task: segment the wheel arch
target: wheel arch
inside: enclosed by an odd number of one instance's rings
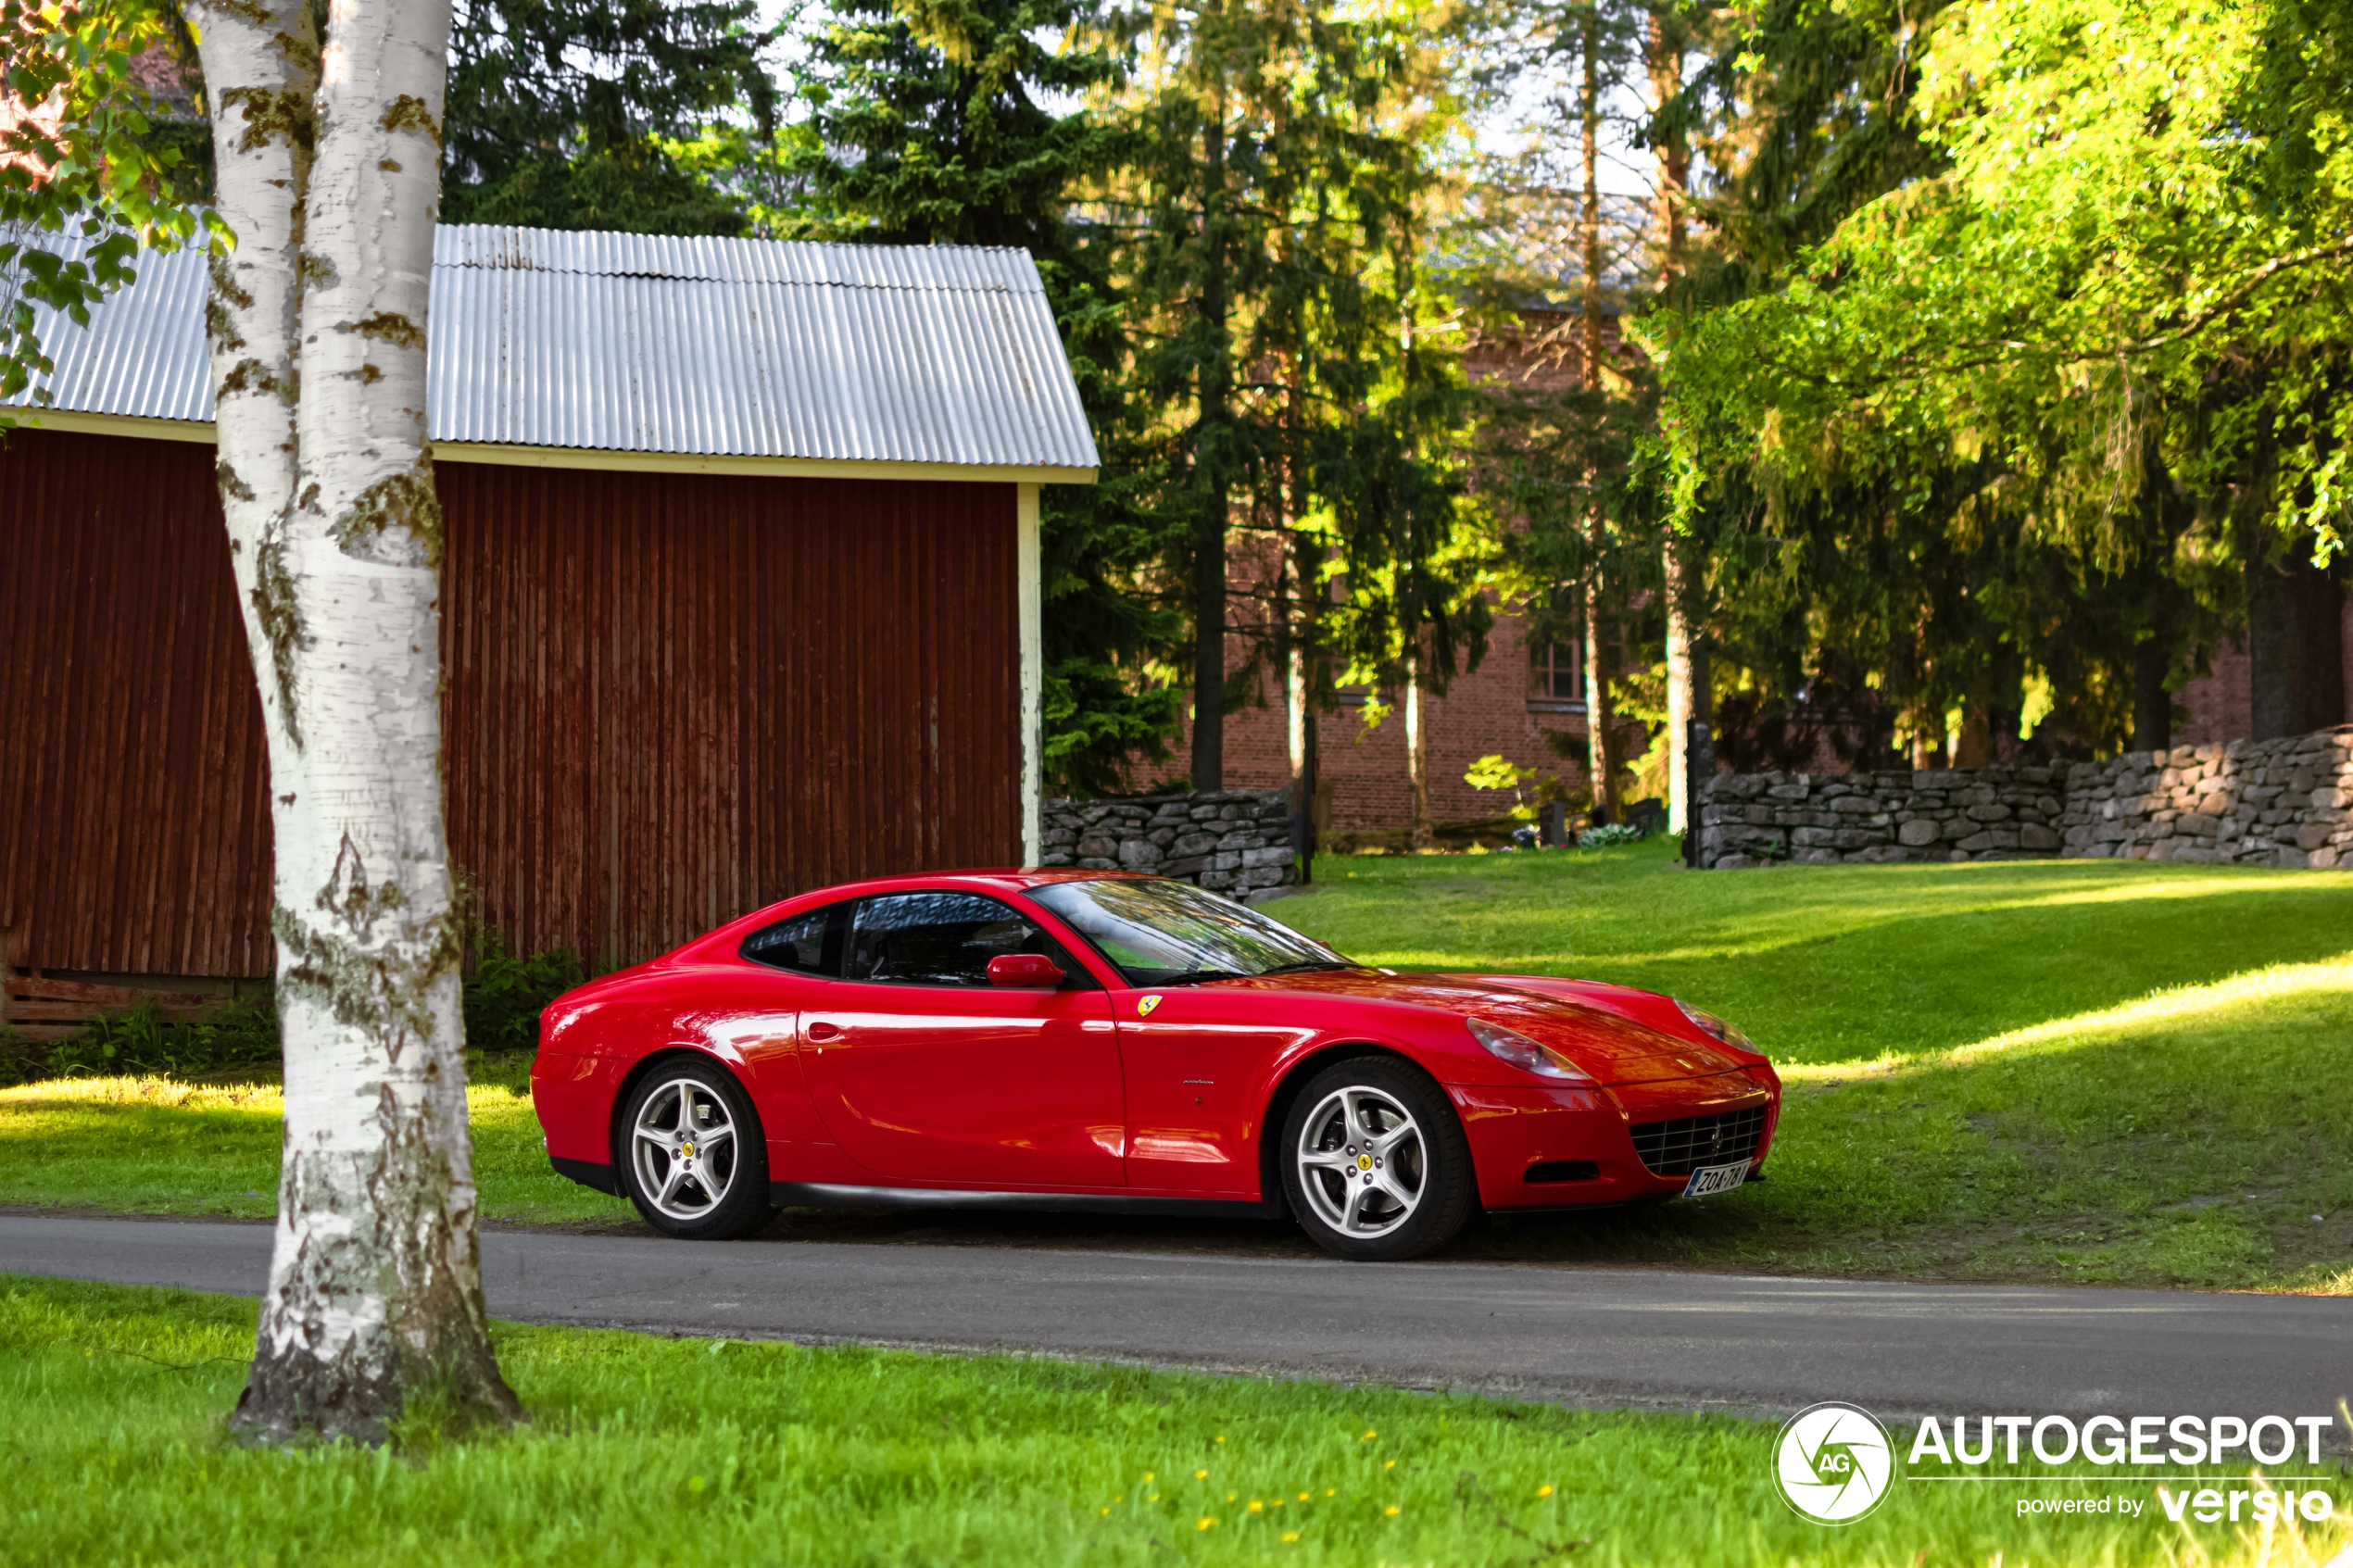
[[[712,1051],[677,1043],[649,1052],[630,1067],[616,1089],[608,1116],[608,1148],[617,1180],[621,1178],[623,1155],[623,1124],[631,1098],[646,1078],[660,1071],[664,1063],[686,1060],[712,1064],[726,1073],[743,1098],[763,1141],[765,1136],[764,1123],[760,1121],[757,1098],[736,1066]]]
[[[1351,1040],[1321,1046],[1304,1054],[1286,1068],[1269,1097],[1261,1124],[1259,1161],[1262,1199],[1276,1215],[1290,1215],[1290,1204],[1281,1169],[1282,1133],[1290,1111],[1307,1083],[1321,1071],[1341,1060],[1376,1056],[1399,1062],[1429,1079],[1451,1115],[1455,1115],[1451,1098],[1429,1070],[1403,1049],[1370,1040]]]

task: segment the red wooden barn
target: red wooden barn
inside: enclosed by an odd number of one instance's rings
[[[429,417],[447,526],[443,636],[448,831],[483,916],[522,953],[566,946],[599,968],[645,959],[747,909],[825,882],[892,871],[1036,860],[1039,784],[1038,486],[1093,480],[1096,454],[1034,265],[1019,250],[831,245],[447,226],[435,247]],[[200,257],[152,257],[84,330],[46,322],[54,407],[0,445],[0,932],[8,1021],[37,1029],[153,993],[213,996],[270,972],[271,844],[260,716],[215,493]]]

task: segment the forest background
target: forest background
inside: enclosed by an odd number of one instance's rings
[[[1685,720],[1712,720],[1718,754],[1747,765],[1967,766],[2016,755],[2095,756],[2169,744],[2177,694],[2228,643],[2248,650],[2258,738],[2339,722],[2352,326],[2345,293],[2353,95],[2346,0],[1745,0],[1740,4],[1276,0],[812,0],[779,16],[747,0],[463,0],[452,43],[445,220],[874,243],[1020,245],[1037,258],[1103,455],[1102,483],[1045,492],[1047,759],[1054,788],[1082,794],[1225,778],[1222,717],[1248,703],[1400,720],[1416,740],[1421,699],[1478,664],[1497,608],[1527,616],[1529,635],[1582,646],[1590,731],[1548,787],[1607,816],[1629,791],[1678,785]],[[9,0],[0,27],[120,60],[66,116],[0,123],[0,225],[23,217],[34,165],[87,183],[79,209],[50,187],[39,210],[106,226],[121,246],[61,269],[21,224],[0,234],[0,386],[18,392],[41,368],[30,302],[87,306],[146,243],[190,243],[209,176],[203,82],[179,14],[132,0],[44,20]],[[38,105],[65,75],[31,48],[10,55],[10,96]]]

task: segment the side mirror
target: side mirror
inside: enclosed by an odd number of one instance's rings
[[[989,983],[996,986],[1036,988],[1051,988],[1059,985],[1064,978],[1063,972],[1049,958],[1040,954],[1003,954],[990,959],[987,971]]]

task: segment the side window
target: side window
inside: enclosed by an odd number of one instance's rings
[[[993,898],[973,894],[942,891],[875,896],[859,902],[850,927],[845,974],[848,979],[932,985],[987,986],[988,960],[1001,954],[1045,954],[1065,972],[1065,986],[1094,986],[1085,971],[1036,924]]]
[[[836,904],[765,927],[746,939],[739,950],[745,959],[780,969],[826,978],[839,977],[848,904]]]

